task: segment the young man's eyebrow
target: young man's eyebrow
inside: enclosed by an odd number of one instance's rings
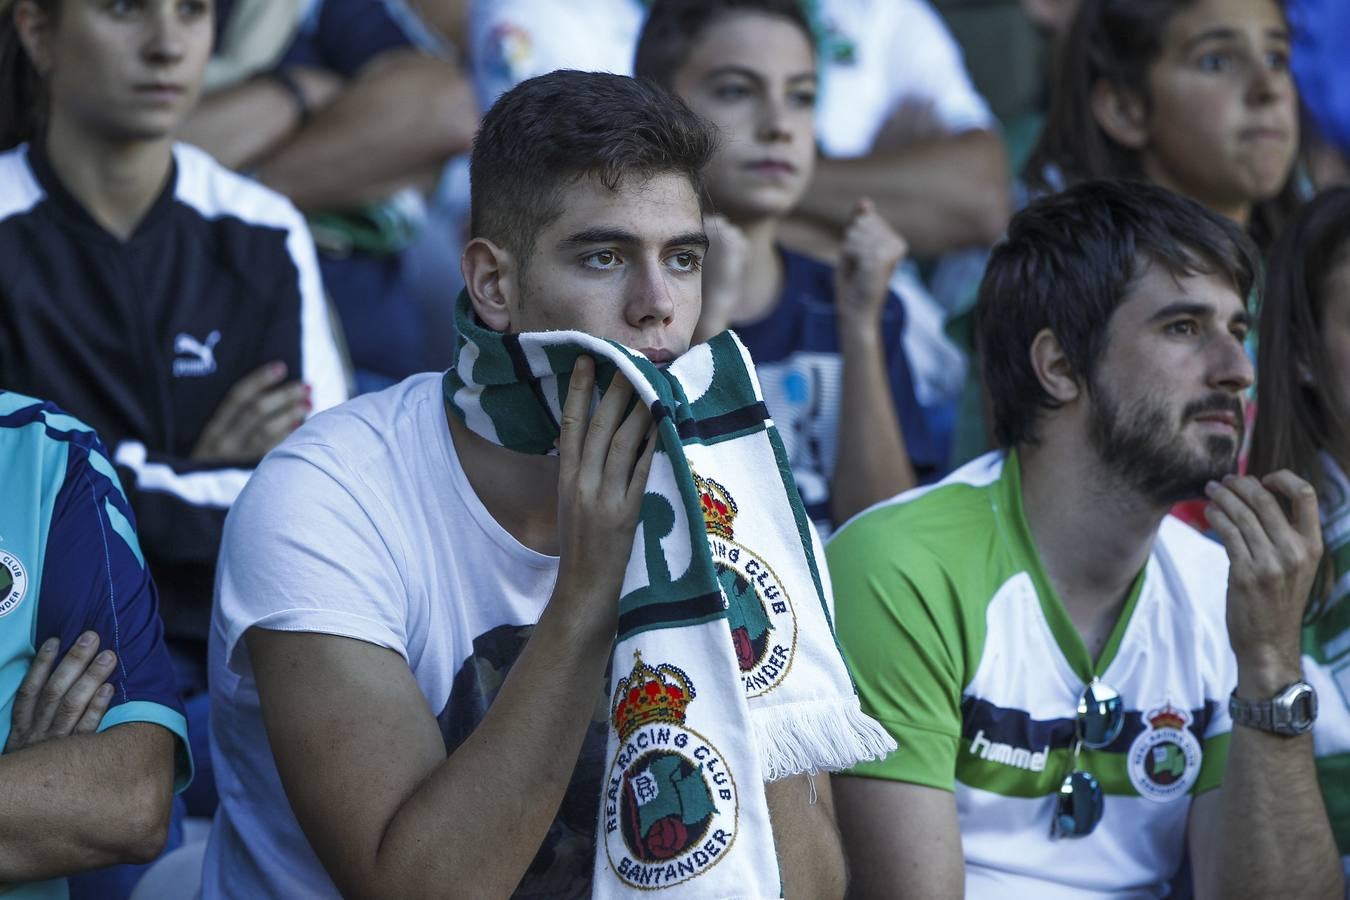
[[[1178,301],[1161,308],[1150,317],[1149,321],[1156,322],[1183,316],[1192,316],[1198,318],[1212,317],[1216,311],[1215,307],[1210,304],[1182,301]],[[1250,324],[1250,315],[1245,309],[1235,313],[1230,320],[1230,324]]]
[[[640,243],[640,238],[635,234],[627,230],[616,228],[593,228],[574,233],[563,238],[559,243],[559,248],[564,249],[583,245],[596,244],[633,244]]]
[[[689,233],[679,234],[672,237],[666,241],[666,246],[691,246],[706,250],[710,244],[708,236],[703,232],[687,232]]]

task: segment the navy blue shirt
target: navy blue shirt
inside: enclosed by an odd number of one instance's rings
[[[824,536],[835,526],[830,510],[830,481],[838,455],[839,417],[842,410],[843,358],[840,353],[833,288],[833,269],[829,265],[780,248],[785,267],[784,292],[777,306],[761,321],[734,329],[752,355],[765,397],[766,404],[784,442],[794,476],[808,513]],[[889,292],[882,313],[881,331],[892,397],[913,467],[920,481],[930,480],[939,474],[944,461],[915,396],[912,375],[901,344],[906,317],[899,297]]]

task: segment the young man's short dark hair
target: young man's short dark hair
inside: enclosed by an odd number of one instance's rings
[[[668,90],[672,89],[676,74],[687,60],[691,48],[704,32],[724,16],[735,13],[753,13],[786,18],[799,27],[814,46],[814,35],[799,0],[656,0],[651,7],[636,50],[634,73],[636,77],[652,81]]]
[[[999,444],[1007,448],[1035,442],[1035,420],[1042,409],[1054,408],[1055,402],[1041,385],[1031,363],[1030,348],[1037,334],[1046,327],[1056,336],[1076,375],[1087,385],[1105,347],[1109,320],[1134,280],[1149,264],[1159,264],[1178,277],[1209,273],[1226,279],[1245,302],[1254,283],[1259,262],[1252,243],[1233,223],[1192,200],[1147,183],[1105,180],[1088,182],[1037,201],[1012,218],[1006,238],[992,251],[981,286],[976,311],[976,337]]]
[[[560,214],[559,193],[566,185],[589,175],[613,191],[629,177],[645,178],[666,173],[686,174],[699,197],[703,196],[701,173],[715,150],[716,138],[711,127],[687,108],[684,103],[658,87],[619,75],[561,70],[527,80],[501,96],[484,117],[474,143],[471,159],[471,225],[473,237],[484,237],[523,257],[528,256],[538,231]]]

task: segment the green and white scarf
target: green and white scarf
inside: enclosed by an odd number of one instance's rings
[[[821,548],[793,482],[782,442],[766,410],[749,354],[731,331],[695,347],[663,370],[620,344],[572,331],[503,335],[478,324],[463,293],[456,306],[459,343],[456,364],[443,376],[446,402],[476,434],[517,452],[553,453],[571,369],[582,353],[596,359],[598,385],[617,371],[629,380],[657,423],[658,445],[619,602],[619,624],[611,662],[609,734],[597,837],[594,897],[662,889],[672,896],[778,898],[782,891],[763,783],[792,775],[845,768],[861,760],[881,758],[896,747],[887,732],[861,711],[853,683],[835,642]]]

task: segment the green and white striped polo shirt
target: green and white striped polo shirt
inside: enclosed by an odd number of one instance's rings
[[[1338,490],[1324,491],[1322,520],[1326,559],[1332,567],[1333,584],[1330,597],[1312,616],[1303,633],[1303,666],[1306,680],[1316,688],[1319,699],[1319,714],[1313,730],[1314,746],[1318,775],[1327,809],[1346,872],[1350,874],[1350,481],[1330,458],[1323,456],[1331,482]]]
[[[850,774],[911,782],[956,792],[969,897],[1160,897],[1182,858],[1191,798],[1221,783],[1231,725],[1226,706],[1237,677],[1225,627],[1227,559],[1223,548],[1174,519],[1165,520],[1147,561],[1098,660],[1093,661],[1045,575],[1024,517],[1017,456],[992,453],[970,463],[936,486],[911,491],[866,511],[839,531],[826,548],[836,597],[838,633],[867,711],[885,724],[901,746],[885,760],[860,766]],[[1077,839],[1051,839],[1053,795],[1071,767],[1077,699],[1094,674],[1121,693],[1127,712],[1123,733],[1109,747],[1082,753],[1078,765],[1098,777],[1106,795],[1104,816],[1092,835]]]

